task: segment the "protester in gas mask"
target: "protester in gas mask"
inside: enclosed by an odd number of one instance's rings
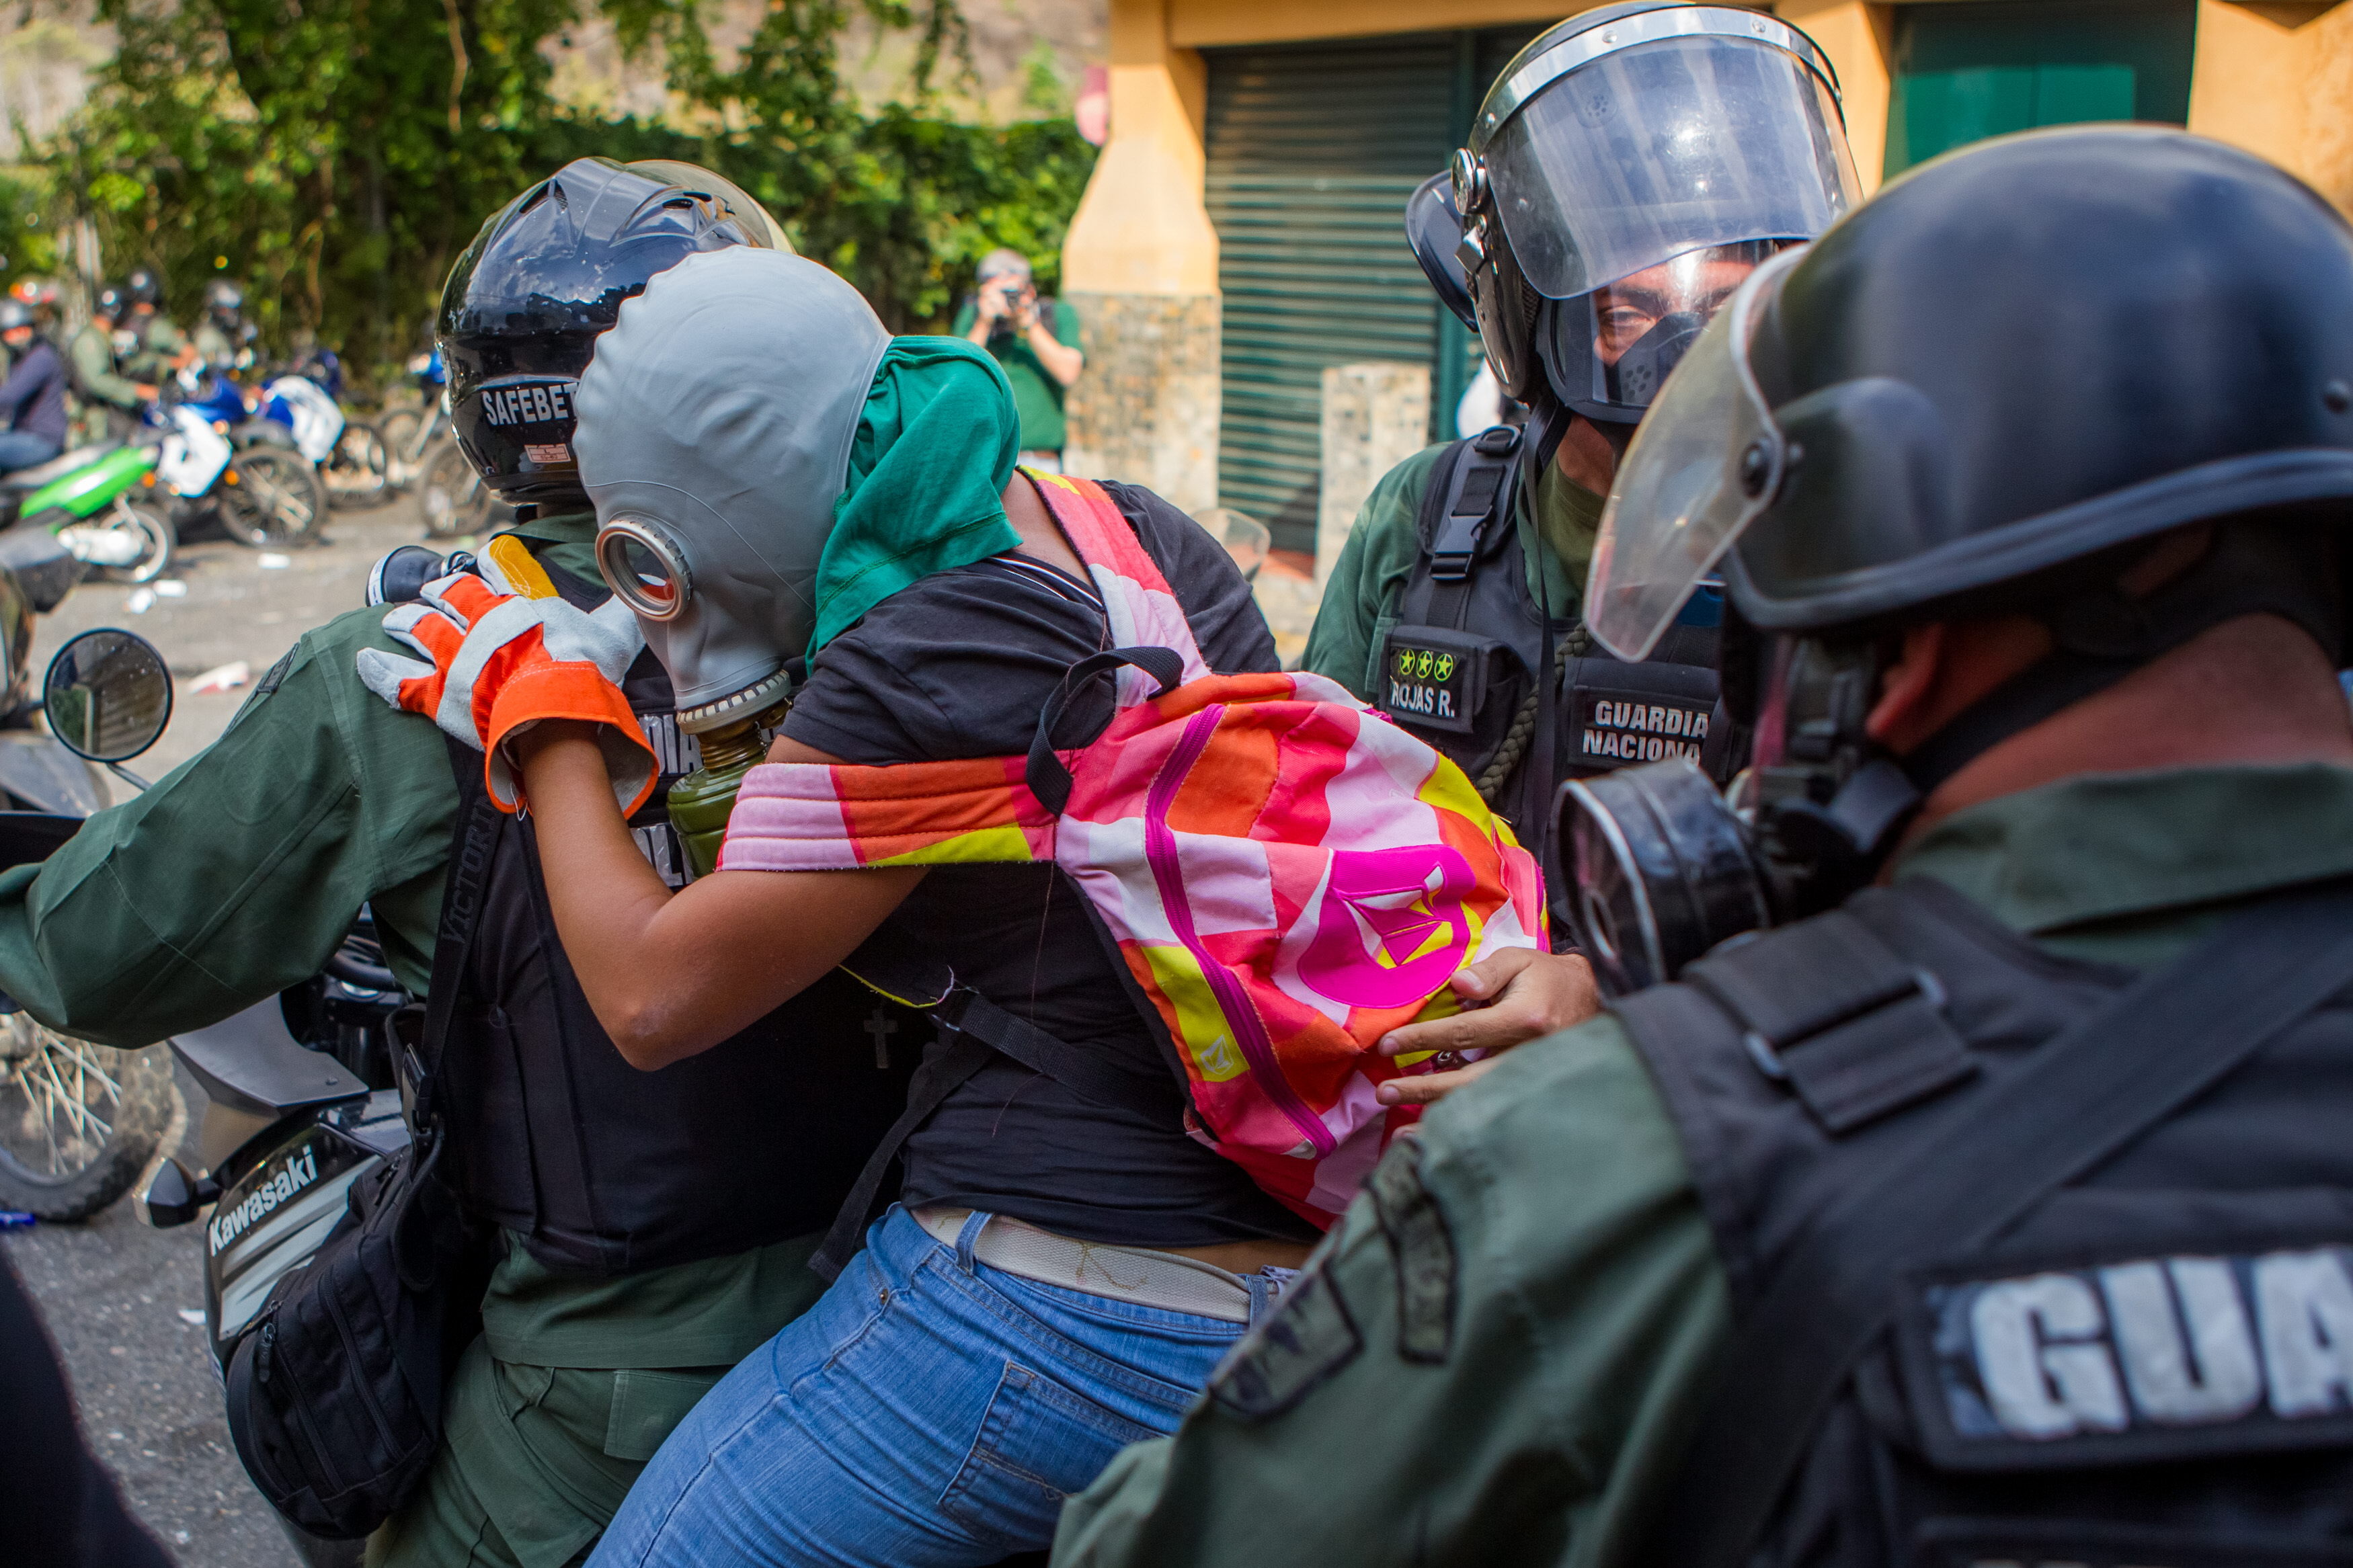
[[[1663,755],[1693,755],[1728,778],[1744,744],[1717,709],[1715,595],[1699,594],[1656,660],[1630,667],[1599,648],[1575,612],[1605,494],[1633,428],[1700,329],[1761,259],[1819,232],[1856,198],[1831,65],[1803,33],[1747,8],[1644,0],[1581,13],[1532,42],[1496,79],[1451,174],[1429,181],[1409,205],[1407,234],[1441,300],[1481,335],[1501,393],[1530,407],[1529,422],[1426,449],[1384,477],[1362,508],[1329,582],[1303,659],[1454,759],[1528,841],[1542,847],[1561,781]],[[1507,1047],[1543,1032],[1536,1020],[1593,1002],[1582,958],[1535,963],[1512,953],[1466,977],[1459,989],[1496,1004],[1483,1014],[1398,1031],[1398,1049]],[[1398,1090],[1430,1098],[1488,1069],[1493,1060]]]
[[[1542,940],[1537,870],[1451,765],[1314,677],[1284,675],[1232,558],[1195,522],[1136,488],[1014,471],[1018,416],[996,363],[963,339],[888,337],[854,291],[808,264],[753,253],[698,258],[628,305],[579,388],[584,472],[601,514],[600,563],[686,701],[740,709],[794,693],[768,765],[745,774],[716,873],[672,895],[614,856],[646,768],[613,713],[612,675],[636,645],[618,617],[448,584],[403,633],[431,657],[386,694],[487,752],[493,790],[520,793],[538,830],[550,903],[597,1015],[631,1062],[662,1069],[839,963],[890,994],[923,1000],[941,1027],[908,1109],[818,1259],[842,1271],[818,1313],[744,1366],[672,1438],[599,1552],[607,1562],[985,1563],[1049,1541],[1059,1505],[1129,1439],[1167,1429],[1403,1122],[1358,1075],[1383,1029],[1434,1004],[1466,957]],[[904,1155],[903,1203],[865,1229],[892,1153]],[[1115,734],[1145,737],[1124,769],[1090,763]]]
[[[1758,727],[1756,823],[1745,826],[1679,759],[1609,775],[1685,815],[1620,821],[1659,895],[1715,894],[1714,942],[1767,920],[1836,906],[1713,953],[1600,1019],[1513,1053],[1383,1163],[1305,1286],[1222,1372],[1175,1441],[1137,1447],[1066,1512],[1056,1561],[1069,1564],[1679,1563],[2282,1560],[2346,1549],[2353,1166],[2353,724],[2334,675],[2346,652],[2347,501],[2353,499],[2353,230],[2316,194],[2248,154],[2169,131],[2038,132],[1964,150],[1908,174],[1806,250],[1761,268],[1713,321],[1651,415],[1600,534],[1588,624],[1625,658],[1654,646],[1701,574],[1718,568],[1770,674],[1737,700]],[[1609,863],[1596,891],[1632,944],[1631,864]]]

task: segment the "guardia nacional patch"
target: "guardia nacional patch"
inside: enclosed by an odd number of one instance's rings
[[[1403,1360],[1425,1363],[1443,1363],[1450,1350],[1457,1289],[1457,1254],[1445,1216],[1423,1183],[1420,1171],[1421,1147],[1418,1139],[1398,1141],[1377,1166],[1366,1185],[1394,1258],[1398,1280],[1398,1353]]]
[[[1210,1379],[1209,1392],[1218,1405],[1242,1421],[1257,1422],[1288,1411],[1322,1382],[1350,1363],[1363,1350],[1363,1338],[1327,1267],[1332,1254],[1326,1251],[1283,1290],[1279,1307],[1238,1343]]]

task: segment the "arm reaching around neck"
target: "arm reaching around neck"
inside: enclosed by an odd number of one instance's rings
[[[923,868],[813,872],[719,871],[673,893],[640,854],[615,801],[603,754],[587,724],[554,721],[534,726],[507,742],[522,773],[551,908],[568,957],[598,1021],[630,1064],[649,1071],[711,1048],[797,994],[851,952],[922,880]],[[837,760],[791,742],[780,742],[773,760],[827,763]]]

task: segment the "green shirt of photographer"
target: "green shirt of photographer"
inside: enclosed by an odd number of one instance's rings
[[[1066,446],[1066,426],[1063,407],[1066,387],[1047,369],[1023,334],[1008,326],[992,334],[986,347],[1006,374],[1012,390],[1020,428],[1020,447],[1025,451],[1060,452]],[[1062,300],[1039,300],[1040,311],[1050,310],[1053,337],[1062,345],[1074,349],[1082,348],[1080,320],[1076,310]],[[960,309],[953,322],[952,336],[967,337],[977,319],[976,305],[969,299]]]

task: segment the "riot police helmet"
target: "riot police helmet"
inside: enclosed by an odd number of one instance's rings
[[[1766,256],[1820,234],[1860,198],[1831,61],[1804,33],[1758,10],[1677,0],[1633,0],[1585,12],[1546,32],[1514,58],[1490,89],[1450,174],[1460,220],[1459,258],[1486,354],[1505,394],[1531,405],[1553,400],[1592,420],[1633,425],[1722,301]],[[1430,273],[1442,299],[1451,285]],[[1429,272],[1433,253],[1416,246]]]
[[[37,324],[33,308],[13,297],[0,298],[0,334],[21,328],[32,328]]]
[[[113,321],[119,321],[127,310],[128,303],[124,286],[119,283],[109,283],[102,286],[96,291],[93,300],[93,315]]]
[[[704,170],[667,161],[627,165],[604,158],[583,158],[531,187],[488,220],[447,279],[437,325],[456,438],[485,484],[511,504],[586,506],[573,440],[573,393],[599,336],[614,325],[622,301],[641,293],[649,279],[690,255],[736,246],[778,248],[782,228],[736,187]]]
[[[233,320],[238,316],[245,301],[245,291],[242,285],[227,279],[215,279],[207,283],[205,292],[205,303],[207,312],[219,319]]]
[[[159,306],[162,300],[162,285],[156,274],[147,268],[136,268],[127,274],[121,286],[123,300],[129,306]]]

